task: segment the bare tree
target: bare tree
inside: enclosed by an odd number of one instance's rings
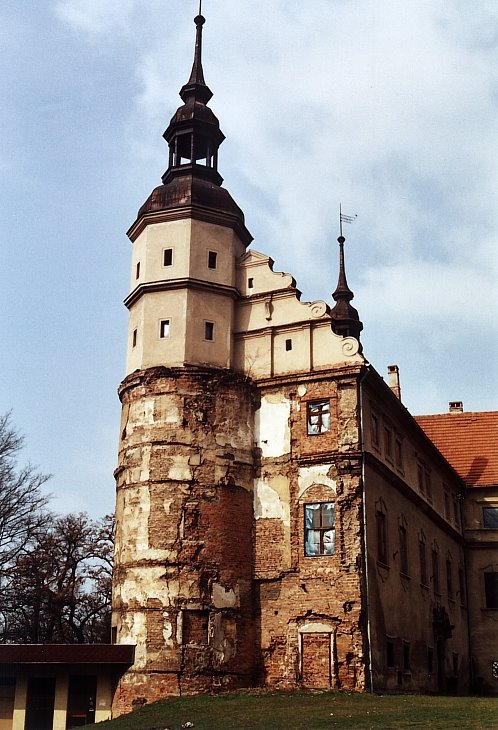
[[[48,498],[41,489],[49,477],[40,473],[32,465],[20,466],[19,459],[23,444],[23,438],[12,425],[10,413],[0,417],[0,642],[19,643],[76,643],[109,641],[113,537],[113,518],[109,516],[94,522],[85,514],[55,515],[47,511]]]
[[[18,460],[24,439],[11,424],[10,412],[0,417],[0,580],[3,571],[11,565],[12,561],[27,544],[43,522],[45,508],[49,498],[41,492],[41,487],[51,477],[42,474],[29,464],[19,468]]]
[[[113,536],[113,519],[109,516],[94,522],[85,514],[70,514],[65,516],[49,516],[43,530],[39,531],[28,548],[17,555],[11,574],[12,578],[4,594],[4,610],[6,617],[6,630],[4,640],[17,643],[88,643],[109,642]]]

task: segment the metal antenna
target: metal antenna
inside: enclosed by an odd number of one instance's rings
[[[202,15],[202,0],[199,0],[199,13],[197,14]]]

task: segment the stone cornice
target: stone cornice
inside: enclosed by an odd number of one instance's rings
[[[196,205],[186,205],[155,212],[147,213],[139,217],[127,231],[127,235],[133,243],[144,230],[147,226],[159,223],[187,219],[193,219],[218,225],[233,229],[243,245],[247,247],[253,239],[253,237],[238,216]]]
[[[239,294],[236,288],[212,282],[188,277],[142,283],[138,286],[128,295],[124,301],[125,305],[128,309],[140,299],[143,295],[156,292],[161,292],[170,290],[191,289],[206,291],[228,297],[234,300],[238,298]]]

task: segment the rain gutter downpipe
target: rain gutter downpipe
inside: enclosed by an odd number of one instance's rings
[[[365,371],[362,375],[359,381],[360,430],[361,468],[362,492],[362,509],[363,531],[363,540],[365,559],[365,580],[366,602],[367,631],[368,651],[368,664],[369,686],[370,693],[374,694],[373,679],[373,664],[372,653],[370,603],[369,576],[368,554],[367,531],[366,500],[365,457],[364,428],[364,411],[363,382],[369,374],[368,364]]]

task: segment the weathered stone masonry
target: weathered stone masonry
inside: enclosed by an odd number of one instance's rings
[[[121,643],[137,643],[136,664],[122,681],[114,706],[129,709],[129,697],[151,700],[164,694],[201,691],[249,684],[254,681],[255,655],[255,636],[253,616],[252,557],[253,414],[255,405],[252,385],[246,378],[227,371],[197,368],[156,368],[130,375],[120,387],[123,410],[117,482],[116,541],[114,595],[114,621]]]

